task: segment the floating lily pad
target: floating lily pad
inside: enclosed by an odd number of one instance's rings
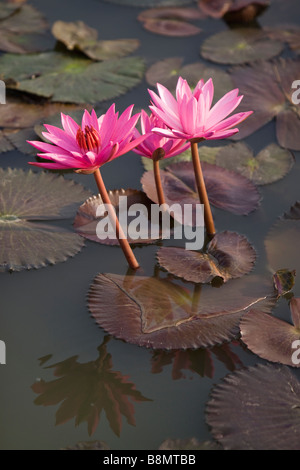
[[[158,34],[169,36],[189,36],[201,33],[201,29],[191,24],[186,20],[195,20],[203,17],[199,10],[190,8],[160,8],[162,7],[144,11],[138,16],[138,20],[142,22],[145,29]]]
[[[54,101],[77,103],[93,103],[114,98],[125,93],[141,81],[144,70],[144,64],[142,59],[136,57],[128,58],[121,58],[117,60],[109,60],[102,62],[95,62],[75,55],[50,52],[46,53],[18,56],[7,54],[0,58],[0,68],[3,78],[8,81],[7,86],[12,88],[48,98]]]
[[[299,107],[293,103],[293,93],[296,91],[291,88],[293,83],[300,73],[300,59],[280,59],[270,62],[260,62],[251,66],[236,67],[232,69],[232,79],[244,97],[239,107],[240,112],[251,109],[254,111],[253,115],[239,126],[240,131],[233,139],[238,140],[248,136],[266,124],[274,118],[277,117],[276,128],[277,138],[279,143],[282,147],[294,150],[300,150],[300,142],[299,138],[300,128],[300,124]],[[265,82],[269,86],[262,86]]]
[[[292,298],[290,303],[293,321],[294,326],[287,322],[267,314],[263,313],[258,310],[252,310],[243,316],[240,327],[243,342],[247,345],[250,350],[259,356],[272,362],[276,362],[294,367],[300,367],[300,357],[298,360],[296,348],[300,348],[300,298]]]
[[[270,311],[274,303],[274,290],[269,280],[255,276],[249,276],[233,281],[218,288],[204,285],[194,294],[187,289],[174,282],[165,279],[149,278],[141,276],[123,276],[112,274],[98,274],[91,286],[88,298],[89,308],[97,324],[116,337],[135,344],[156,349],[181,349],[205,347],[211,346],[231,340],[238,333],[238,324],[242,314],[254,305],[258,305],[265,311]]]
[[[202,168],[209,199],[212,205],[238,215],[246,215],[257,208],[260,200],[260,196],[256,188],[251,181],[242,175],[217,166],[202,162]],[[166,202],[170,207],[174,204],[192,204],[191,226],[196,224],[196,205],[199,204],[199,199],[196,186],[192,162],[180,162],[168,166],[164,171],[161,171],[161,179]],[[149,198],[156,203],[158,202],[153,171],[147,171],[142,177],[141,181],[143,189]],[[174,217],[178,217],[175,212]]]
[[[274,286],[277,291],[279,296],[283,296],[292,290],[295,283],[296,270],[290,271],[287,269],[280,269],[276,271],[276,272],[273,276]]]
[[[135,425],[134,410],[133,402],[151,401],[138,391],[133,383],[129,381],[127,376],[118,371],[113,370],[112,356],[107,350],[108,337],[106,336],[98,349],[98,355],[97,359],[86,363],[78,362],[78,356],[71,357],[61,362],[45,367],[45,369],[54,369],[53,373],[56,378],[48,382],[41,380],[32,385],[32,390],[39,395],[33,402],[37,405],[49,406],[61,403],[56,413],[56,426],[75,418],[75,427],[86,421],[88,426],[88,432],[91,436],[97,429],[103,409],[112,430],[119,437],[122,429],[122,417],[124,416],[130,425]]]
[[[88,57],[94,60],[100,61],[119,58],[128,55],[136,50],[140,44],[139,40],[135,39],[98,40],[98,32],[81,21],[73,22],[56,21],[52,27],[52,32],[55,38],[61,42],[70,50],[78,50],[84,53]]]
[[[250,272],[253,268],[256,258],[256,254],[254,249],[245,237],[234,232],[226,232],[219,233],[212,239],[207,248],[206,252],[190,251],[183,248],[175,247],[163,247],[159,249],[157,256],[159,264],[169,272],[188,281],[198,283],[209,283],[216,277],[221,278],[225,283],[230,279],[238,278]]]
[[[8,17],[20,8],[20,5],[12,3],[1,3],[0,6],[0,20],[2,20]]]
[[[233,83],[229,74],[224,71],[200,62],[184,65],[183,64],[183,58],[174,57],[159,61],[152,65],[146,72],[146,80],[150,85],[155,86],[158,82],[166,87],[173,93],[175,93],[176,86],[179,76],[180,76],[187,80],[191,87],[195,87],[198,82],[202,77],[206,82],[209,78],[213,79],[215,89],[214,98],[214,103],[233,88]]]
[[[48,50],[53,47],[53,38],[47,33],[48,25],[42,14],[30,5],[24,5],[20,7],[15,5],[5,4],[0,11],[0,15],[3,19],[0,22],[1,33],[0,40],[0,50],[13,53],[19,53],[36,52]],[[3,18],[3,16],[5,9],[11,9],[13,14]]]
[[[270,0],[198,0],[198,4],[201,10],[206,14],[214,18],[221,18],[224,16],[226,20],[231,22],[248,23],[254,20],[254,18],[260,14],[270,4]]]
[[[264,30],[271,39],[279,40],[280,41],[285,42],[289,45],[291,49],[298,53],[300,52],[300,29],[298,25],[278,25],[280,26],[265,27]]]
[[[300,218],[299,203],[297,203],[291,208],[290,213],[286,214],[273,225],[265,240],[265,246],[269,264],[273,272],[284,268],[292,271],[296,270],[296,274],[300,272],[300,259],[299,250],[297,249],[299,242]]]
[[[109,197],[118,217],[123,230],[127,232],[127,240],[132,244],[151,243],[160,238],[161,238],[161,231],[158,224],[156,227],[152,221],[152,230],[157,232],[157,237],[151,238],[151,202],[143,192],[131,189],[123,190],[125,189],[109,191]],[[101,210],[103,203],[100,195],[89,198],[79,209],[74,221],[74,227],[77,233],[86,238],[101,244],[114,245],[118,245],[118,241],[115,236],[115,232],[108,222],[108,216],[104,209],[101,216],[97,216],[97,211]],[[130,207],[134,204],[139,204],[143,205],[143,213],[139,210],[132,216],[129,215]],[[130,236],[132,231],[139,232],[140,238],[133,238]],[[134,227],[129,226],[135,219]],[[103,222],[100,227],[100,222],[106,220],[105,227]],[[122,197],[128,199],[122,202]],[[136,226],[139,222],[139,227]],[[122,221],[124,220],[126,225]]]
[[[201,54],[204,58],[214,62],[225,64],[238,64],[256,61],[260,59],[266,60],[280,54],[283,49],[283,45],[281,41],[270,40],[265,33],[258,29],[242,28],[219,32],[204,41],[201,47]]]
[[[207,441],[201,442],[194,438],[188,439],[167,439],[159,446],[159,450],[165,450],[169,451],[180,450],[221,450],[221,446],[216,443],[212,441]]]
[[[216,386],[213,390],[206,409],[206,418],[215,439],[222,444],[225,450],[300,450],[300,416],[299,412],[300,394],[300,383],[287,366],[265,365],[258,365],[228,375],[221,384]]]
[[[89,194],[82,186],[53,175],[42,173],[25,172],[21,170],[6,170],[0,169],[0,271],[18,271],[25,269],[38,268],[66,260],[69,256],[73,256],[83,247],[83,239],[76,234],[69,232],[58,227],[39,223],[36,221],[66,219],[73,215],[78,204]]]

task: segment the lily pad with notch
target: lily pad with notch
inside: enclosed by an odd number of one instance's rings
[[[123,58],[101,62],[96,62],[74,54],[51,52],[45,53],[17,56],[8,53],[0,58],[0,68],[4,79],[8,81],[8,87],[64,103],[94,103],[114,98],[123,94],[141,82],[144,71],[144,61],[137,57]]]
[[[135,276],[122,276],[114,274],[98,274],[90,287],[88,298],[88,303],[90,311],[97,324],[116,337],[137,345],[157,349],[181,349],[207,347],[229,341],[237,335],[239,330],[238,326],[241,316],[250,308],[256,305],[264,311],[269,312],[275,301],[274,289],[270,280],[256,276],[247,276],[243,278],[234,280],[218,288],[213,288],[207,285],[199,285],[191,290],[175,281],[153,277]]]
[[[31,171],[25,172],[18,169],[0,170],[0,271],[20,271],[25,269],[40,268],[52,264],[63,261],[79,252],[83,246],[83,239],[74,233],[54,225],[43,223],[41,221],[68,219],[74,214],[77,206],[89,193],[80,185],[56,176],[41,172],[35,173]]]
[[[212,390],[210,399],[206,408],[206,420],[211,429],[214,438],[227,450],[300,450],[300,416],[299,412],[300,392],[300,382],[287,366],[280,366],[268,364],[246,368],[229,375],[218,385]]]
[[[187,281],[197,283],[209,283],[215,278],[221,278],[223,282],[240,277],[250,272],[253,268],[256,258],[256,252],[249,242],[246,237],[234,232],[225,231],[215,235],[208,245],[206,251],[192,251],[177,247],[161,247],[157,254],[158,261],[161,266],[169,272]]]
[[[295,346],[300,346],[300,298],[293,297],[290,302],[291,316],[293,321],[293,325],[280,319],[257,310],[251,310],[243,316],[240,326],[241,332],[241,338],[250,350],[257,355],[269,361],[284,364],[293,367],[300,367],[300,360],[294,357],[297,353]]]

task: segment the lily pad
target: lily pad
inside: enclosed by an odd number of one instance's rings
[[[209,199],[212,205],[238,215],[246,215],[257,208],[259,204],[260,198],[258,191],[251,181],[242,175],[217,166],[202,162],[202,168]],[[196,186],[192,162],[180,162],[168,166],[164,171],[161,171],[161,179],[167,205],[180,204],[183,208],[184,204],[191,204],[192,210],[191,225],[196,225],[196,205],[199,204],[199,199]],[[156,203],[158,202],[153,171],[147,171],[142,177],[141,181],[143,189],[149,198]]]
[[[15,130],[11,129],[2,129],[4,130],[0,130],[0,153],[3,153],[14,149],[14,145],[11,142],[9,138],[12,133],[16,132]]]
[[[116,435],[120,436],[122,425],[122,419],[124,415],[129,425],[135,425],[134,410],[133,402],[151,401],[138,391],[133,383],[129,381],[127,376],[118,371],[113,370],[112,356],[107,350],[108,337],[106,336],[98,349],[98,355],[97,359],[86,363],[78,362],[78,356],[71,357],[61,362],[45,367],[45,369],[53,369],[55,379],[47,382],[42,379],[31,386],[32,390],[39,395],[34,401],[35,405],[51,406],[61,403],[56,413],[56,426],[75,418],[75,427],[86,421],[88,426],[88,432],[91,436],[98,427],[102,410],[104,410],[111,429]]]
[[[276,272],[273,276],[274,286],[277,291],[279,296],[283,296],[288,293],[293,289],[295,282],[296,270],[290,271],[287,269],[280,269],[276,271]]]
[[[56,21],[52,27],[52,32],[55,38],[64,44],[68,50],[78,50],[82,52],[91,59],[98,61],[120,58],[130,54],[138,48],[140,44],[139,40],[135,39],[98,40],[98,32],[81,21],[73,22]]]
[[[213,164],[217,163],[216,162],[216,157],[222,147],[212,147],[201,145],[201,148],[199,145],[199,152],[201,161]],[[171,160],[167,159],[163,159],[159,161],[160,169],[165,169],[171,164],[185,161],[190,162],[192,161],[191,150],[189,149],[182,153],[171,158]],[[141,160],[146,171],[153,169],[153,161],[150,159],[145,157],[141,157]],[[218,163],[220,167],[223,165]]]
[[[221,443],[225,450],[300,450],[300,417],[299,413],[300,391],[300,383],[287,366],[265,365],[258,365],[228,375],[221,384],[216,386],[213,390],[206,409],[206,419],[216,440]]]
[[[299,107],[293,103],[293,93],[292,84],[300,73],[300,59],[280,59],[270,62],[259,62],[250,66],[236,67],[232,69],[232,79],[244,97],[238,109],[242,112],[251,108],[254,112],[247,122],[243,122],[239,127],[240,131],[233,139],[238,140],[248,136],[263,126],[276,117],[276,130],[278,142],[282,147],[294,150],[300,150],[300,142],[299,138],[300,124]],[[269,86],[261,86],[266,82]]]
[[[214,103],[233,88],[233,83],[229,74],[224,71],[200,62],[184,65],[183,64],[183,59],[178,57],[174,57],[162,60],[155,63],[146,71],[146,80],[150,85],[154,86],[158,83],[162,84],[175,94],[176,86],[179,76],[187,80],[191,87],[195,87],[201,77],[206,81],[210,78],[213,79],[215,88],[214,99]]]
[[[143,60],[137,57],[123,58],[101,62],[96,62],[71,54],[65,54],[54,52],[17,56],[8,53],[0,58],[0,67],[2,76],[7,82],[7,87],[49,98],[53,101],[76,103],[93,103],[114,98],[125,93],[140,82],[143,76],[144,68]]]
[[[255,305],[260,305],[264,311],[270,311],[274,303],[274,290],[269,280],[255,276],[249,276],[235,280],[218,288],[204,285],[195,294],[174,281],[164,279],[152,278],[141,276],[123,276],[112,274],[98,274],[90,288],[88,299],[89,309],[97,324],[116,337],[137,345],[157,349],[181,349],[205,347],[211,346],[231,340],[238,333],[238,323],[243,313]]]
[[[300,271],[300,257],[298,248],[299,240],[300,222],[299,203],[297,203],[291,208],[290,213],[286,214],[273,225],[265,240],[265,246],[269,264],[273,272],[284,268],[291,271],[295,270],[298,274]]]
[[[158,226],[153,228],[157,233],[157,237],[151,238],[151,202],[143,192],[137,190],[129,189],[126,190],[122,189],[120,190],[109,191],[109,196],[112,204],[115,209],[121,225],[123,229],[127,234],[127,239],[129,243],[137,244],[146,243],[151,243],[160,238],[161,232]],[[114,230],[109,231],[109,227],[105,223],[105,227],[98,225],[102,221],[108,221],[107,214],[104,209],[102,210],[103,202],[100,195],[90,198],[81,205],[74,220],[74,227],[77,233],[83,237],[101,244],[112,245],[118,245],[118,241],[115,236]],[[138,229],[135,221],[134,228],[139,232],[140,238],[131,238],[130,234],[133,230],[130,226],[131,222],[138,217],[140,226]],[[137,210],[136,216],[129,216],[130,207],[135,204],[139,204],[143,205],[143,212]],[[97,217],[97,211],[105,214]],[[128,200],[122,202],[122,197]],[[124,220],[125,224],[121,222]]]
[[[214,18],[221,18],[224,16],[226,20],[230,22],[247,23],[251,22],[257,16],[270,4],[270,0],[198,0],[198,4],[200,9],[206,14]]]
[[[159,249],[157,256],[159,264],[169,272],[188,281],[196,283],[209,283],[216,277],[221,278],[225,283],[230,279],[238,278],[250,272],[253,268],[256,258],[256,254],[254,249],[245,237],[234,232],[227,231],[216,234],[209,244],[205,252],[191,251],[176,247],[163,247]]]
[[[258,29],[244,28],[239,28],[220,32],[210,37],[204,41],[201,47],[201,55],[206,59],[215,62],[225,64],[238,64],[247,63],[259,60],[267,60],[280,54],[284,47],[282,42],[269,39],[265,33]]]
[[[38,268],[64,261],[70,256],[74,256],[83,247],[83,239],[76,234],[55,226],[38,223],[37,221],[56,220],[69,218],[73,215],[78,204],[87,196],[88,192],[81,186],[75,183],[53,175],[42,173],[25,172],[21,170],[6,170],[0,169],[0,271],[19,271],[25,269]]]
[[[158,34],[169,36],[190,36],[201,33],[201,29],[191,24],[186,20],[192,20],[201,19],[203,16],[199,10],[190,8],[160,8],[162,7],[144,11],[138,16],[138,20],[142,22],[145,29]]]
[[[258,310],[252,310],[243,316],[240,327],[243,342],[247,345],[250,350],[259,356],[269,361],[284,364],[293,367],[300,367],[300,360],[297,356],[296,348],[300,348],[300,298],[292,298],[290,304],[293,322],[293,325],[270,315],[263,313]]]
[[[25,5],[18,7],[15,5],[5,4],[0,14],[2,16],[2,21],[0,21],[1,34],[0,39],[0,50],[13,53],[23,53],[45,51],[51,49],[53,46],[53,38],[47,33],[48,25],[42,14],[30,5]],[[3,17],[1,13],[4,14],[5,9],[11,9],[12,13],[7,17]]]

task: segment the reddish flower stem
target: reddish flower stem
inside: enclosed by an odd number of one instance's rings
[[[130,246],[120,225],[114,209],[112,205],[101,175],[100,170],[101,169],[97,169],[94,173],[94,177],[102,199],[107,208],[108,214],[112,224],[116,229],[116,234],[117,238],[130,267],[133,269],[139,269],[139,264],[136,259]]]
[[[158,199],[158,201],[160,205],[165,204],[165,200],[164,193],[162,186],[160,172],[159,160],[154,160],[153,158],[153,168],[155,181]]]
[[[199,155],[197,142],[191,142],[191,150],[195,176],[197,188],[199,196],[200,201],[204,206],[204,218],[207,234],[212,237],[216,232],[213,218],[207,193],[204,179],[201,166]]]

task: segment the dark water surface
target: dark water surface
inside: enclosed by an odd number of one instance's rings
[[[83,251],[66,262],[42,269],[10,274],[0,274],[1,327],[0,338],[5,341],[7,349],[7,366],[0,366],[0,448],[5,449],[58,449],[83,440],[95,439],[103,440],[113,449],[155,449],[167,438],[184,438],[195,437],[200,440],[211,439],[210,431],[205,423],[204,410],[212,386],[220,381],[230,370],[218,358],[225,350],[219,347],[209,355],[198,356],[199,368],[205,371],[204,376],[188,370],[183,371],[184,377],[172,379],[172,364],[166,365],[159,374],[151,372],[156,355],[151,351],[111,338],[106,347],[111,356],[112,370],[121,372],[149,401],[133,402],[136,426],[129,425],[123,416],[120,438],[114,433],[104,412],[93,436],[89,437],[85,421],[75,428],[74,418],[56,427],[54,418],[59,405],[43,407],[33,403],[37,396],[30,387],[41,378],[47,382],[55,379],[52,368],[45,367],[77,356],[80,364],[96,361],[105,332],[96,326],[88,311],[86,297],[90,284],[98,272],[125,274],[127,270],[126,262],[120,249],[107,247],[87,241]],[[148,66],[162,58],[182,56],[186,64],[199,60],[200,43],[212,33],[226,29],[225,23],[208,19],[199,23],[203,29],[203,34],[186,38],[169,38],[152,34],[144,30],[135,17],[143,10],[94,0],[32,0],[31,3],[44,13],[51,24],[54,20],[74,21],[80,19],[98,30],[100,39],[125,38],[140,38],[141,46],[135,54],[144,58]],[[254,273],[267,273],[268,269],[264,248],[264,239],[274,221],[298,199],[300,178],[299,155],[295,152],[298,161],[291,172],[279,182],[260,188],[263,199],[261,207],[246,217],[235,216],[220,210],[214,209],[217,229],[237,231],[247,235],[259,254]],[[130,187],[139,189],[143,168],[138,156],[133,153],[116,160],[103,168],[103,175],[108,188]],[[274,3],[259,20],[261,25],[300,21],[300,2],[286,0]],[[122,110],[133,102],[139,108],[148,106],[147,84],[144,80],[138,87],[116,100],[117,108]],[[256,153],[276,139],[274,121],[245,140]],[[135,253],[140,261],[143,275],[153,275],[157,245],[135,248]],[[28,157],[15,151],[0,155],[0,166],[5,167],[27,168]],[[228,346],[245,366],[265,362],[235,343]],[[72,178],[96,193],[93,177],[68,174],[66,178]],[[78,375],[71,386],[80,389],[86,377]],[[277,310],[279,315],[286,315],[286,301],[280,301]],[[52,355],[44,366],[40,365],[39,358]],[[300,295],[300,284],[298,280],[294,290],[295,295]],[[72,220],[63,224],[71,228]]]

